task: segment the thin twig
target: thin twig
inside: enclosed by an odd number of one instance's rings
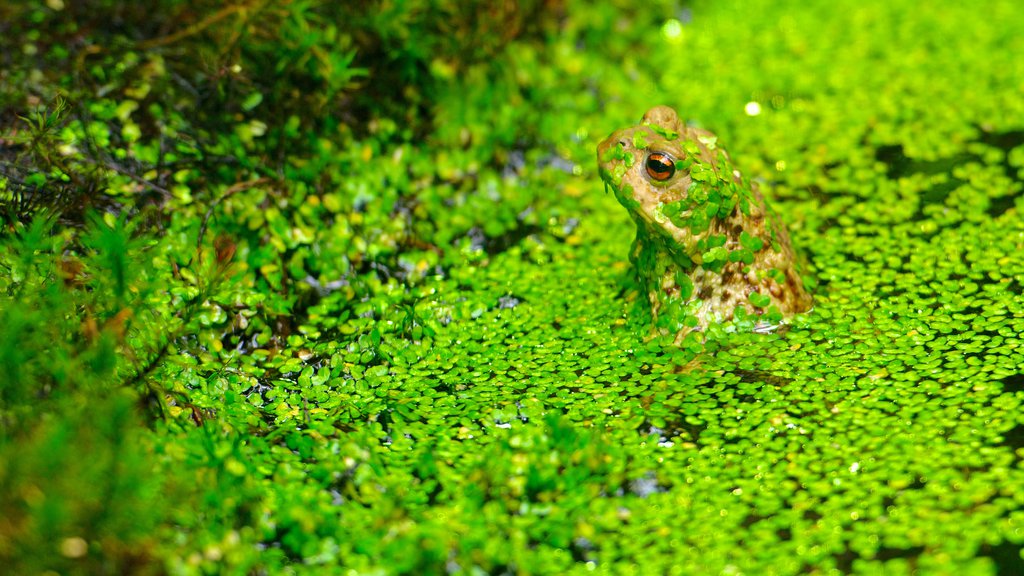
[[[142,50],[146,50],[170,44],[182,39],[199,33],[216,23],[233,14],[247,9],[248,5],[232,5],[223,8],[219,11],[211,15],[197,23],[169,35],[158,38],[151,39],[137,44],[136,48]]]

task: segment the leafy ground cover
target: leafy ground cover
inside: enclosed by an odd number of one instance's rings
[[[0,265],[0,559],[17,573],[667,574],[1014,574],[1024,571],[1024,338],[1024,228],[1021,171],[1024,166],[1024,20],[1010,1],[922,8],[917,2],[652,2],[639,9],[622,2],[382,3],[355,8],[308,1],[225,3],[162,0],[145,8],[108,1],[85,7],[58,1],[0,6],[0,190],[4,205]],[[596,177],[595,143],[657,103],[669,104],[716,133],[748,176],[760,179],[805,258],[816,307],[775,335],[715,331],[702,346],[681,349],[641,338],[644,320],[626,258],[634,226]]]

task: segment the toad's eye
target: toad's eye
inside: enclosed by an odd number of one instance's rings
[[[656,181],[661,182],[669,180],[675,174],[675,164],[674,160],[670,155],[660,152],[652,152],[647,157],[645,164],[646,171],[649,177]]]

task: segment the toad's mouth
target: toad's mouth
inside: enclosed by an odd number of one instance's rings
[[[668,221],[658,221],[642,210],[632,215],[637,227],[637,238],[639,242],[648,244],[671,257],[681,268],[688,269],[695,263],[694,254],[698,253],[697,246],[698,239],[686,229],[680,228]]]

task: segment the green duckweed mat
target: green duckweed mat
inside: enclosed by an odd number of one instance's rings
[[[569,2],[537,41],[510,43],[505,54],[463,76],[436,60],[430,73],[441,79],[429,138],[404,137],[402,122],[383,121],[339,150],[323,136],[282,174],[287,196],[256,180],[204,204],[203,180],[180,173],[169,205],[181,208],[143,253],[149,291],[110,288],[133,306],[136,327],[170,326],[174,339],[144,371],[122,358],[113,373],[137,388],[158,389],[167,414],[148,425],[131,424],[138,395],[114,395],[99,408],[62,407],[30,442],[4,441],[6,506],[28,521],[0,523],[0,553],[32,569],[149,571],[177,574],[1022,574],[1024,521],[1024,20],[1018,2],[774,2],[750,0],[626,8],[624,2]],[[681,349],[646,340],[626,257],[635,227],[596,175],[595,143],[663,103],[717,135],[746,176],[756,179],[788,225],[816,305],[772,335],[715,331],[701,348]],[[206,274],[231,280],[211,289],[176,247],[206,242]],[[103,492],[59,505],[59,494],[81,494],[76,474]],[[187,330],[169,306],[175,302],[198,310]],[[129,224],[109,216],[93,226],[112,235]],[[24,302],[13,271],[5,306]]]

